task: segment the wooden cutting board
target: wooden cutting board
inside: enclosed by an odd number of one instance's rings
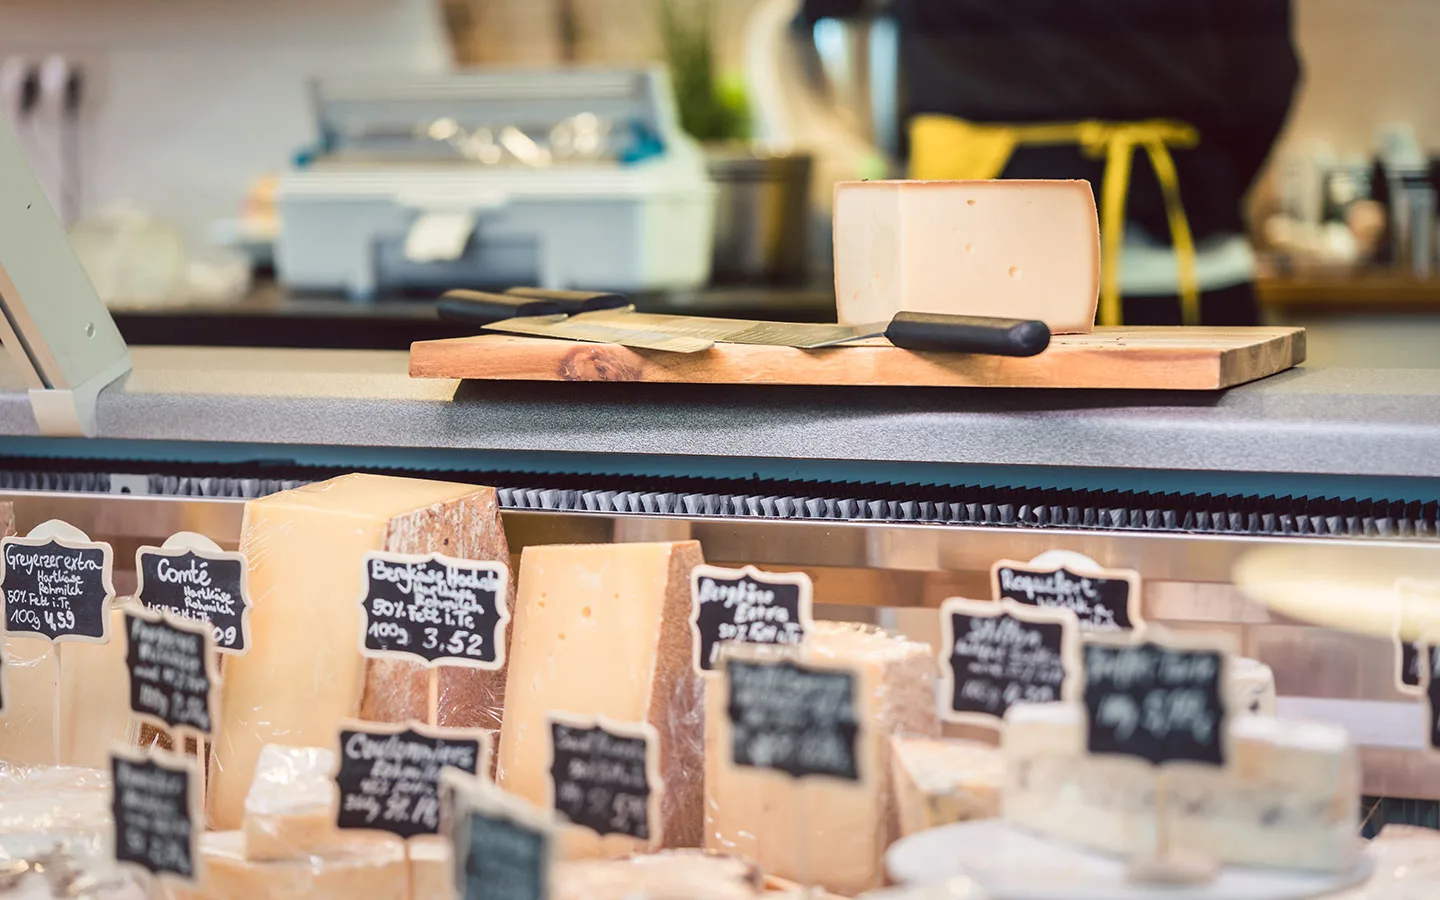
[[[1303,328],[1139,327],[1098,329],[1090,335],[1056,335],[1047,351],[1032,358],[913,352],[897,348],[881,337],[823,350],[723,343],[706,352],[688,354],[632,349],[623,346],[504,335],[415,342],[410,350],[411,377],[525,381],[586,381],[660,383],[792,385],[1075,388],[1217,390],[1252,381],[1292,368],[1306,358]]]

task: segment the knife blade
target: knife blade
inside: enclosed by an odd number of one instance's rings
[[[1031,357],[1049,346],[1049,328],[1039,321],[902,312],[889,321],[858,325],[795,323],[639,313],[618,294],[514,288],[503,295],[454,290],[444,295],[438,308],[441,316],[473,322],[488,330],[590,342],[615,343],[638,348],[690,353],[709,349],[716,342],[786,346],[807,349],[832,347],[869,337],[887,337],[894,346],[912,350]]]

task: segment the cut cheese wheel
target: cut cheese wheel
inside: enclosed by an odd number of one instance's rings
[[[999,747],[971,740],[943,740],[897,736],[891,739],[892,768],[902,836],[954,822],[999,816],[1000,790],[1004,774],[1004,759]]]
[[[173,900],[348,900],[362,897],[368,900],[407,900],[408,870],[403,842],[389,835],[351,834],[330,855],[303,860],[260,862],[246,860],[243,834],[238,831],[204,833],[199,842],[203,876],[197,889],[172,891]]]
[[[250,650],[225,661],[219,733],[215,743],[210,802],[211,823],[222,829],[240,828],[245,797],[262,747],[270,743],[298,746],[332,746],[341,720],[355,717],[364,707],[374,717],[406,716],[430,706],[424,680],[414,678],[405,665],[371,668],[359,653],[363,555],[375,549],[411,553],[435,551],[462,558],[494,555],[505,544],[492,488],[368,475],[350,475],[247,502],[240,549],[247,554],[252,601]],[[442,668],[440,724],[463,726],[492,722],[503,691],[503,672]]]
[[[696,846],[701,836],[701,723],[696,709],[697,683],[691,661],[689,572],[703,561],[698,541],[665,543],[528,546],[522,552],[497,777],[500,786],[545,809],[551,802],[548,717],[552,711],[586,717],[602,715],[617,723],[650,723],[659,735],[659,772],[664,782],[658,823],[652,823],[649,843],[621,835],[599,836],[578,827],[566,828],[561,841],[563,856],[621,855],[649,848]]]
[[[247,859],[258,861],[308,858],[332,851],[342,837],[336,825],[336,788],[332,778],[335,756],[333,751],[317,747],[294,748],[271,744],[262,748],[246,800],[243,822],[244,844]]]
[[[1356,863],[1358,851],[1360,772],[1358,757],[1343,729],[1326,724],[1248,715],[1231,719],[1231,763],[1223,769],[1178,761],[1160,770],[1142,760],[1119,756],[1091,756],[1084,754],[1084,711],[1079,704],[1016,705],[1007,713],[1004,752],[1007,765],[1002,804],[1004,818],[1027,829],[1081,846],[1114,853],[1146,856],[1156,853],[1156,793],[1166,790],[1168,833],[1175,847],[1229,864],[1268,866],[1330,872],[1346,871]]]
[[[835,187],[834,246],[838,321],[855,325],[888,320],[899,310],[1044,320],[1054,333],[1088,333],[1093,327],[1099,289],[1100,251],[1096,206],[1088,181],[896,181],[840,182]]]
[[[879,630],[848,623],[817,622],[814,631],[798,648],[799,659],[809,666],[856,671],[860,733],[857,743],[861,781],[847,782],[825,778],[793,780],[780,773],[736,766],[731,761],[731,732],[724,684],[718,675],[706,680],[705,846],[709,849],[754,860],[766,873],[797,881],[807,880],[840,894],[854,894],[883,883],[883,851],[896,837],[897,818],[889,755],[890,737],[897,733],[935,736],[940,728],[936,717],[934,656],[928,645],[892,637]],[[766,652],[748,646],[742,652]]]

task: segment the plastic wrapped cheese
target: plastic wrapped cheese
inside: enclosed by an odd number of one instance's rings
[[[719,676],[706,679],[705,751],[706,848],[754,860],[768,874],[812,883],[842,894],[853,894],[883,883],[883,851],[896,837],[897,814],[890,762],[890,736],[899,733],[935,736],[939,729],[936,713],[934,656],[928,645],[893,637],[875,628],[847,623],[817,622],[811,635],[791,652],[805,666],[856,671],[860,725],[857,747],[862,778],[856,783],[827,778],[793,780],[779,772],[734,766],[725,685]],[[731,658],[770,655],[775,648],[731,645],[724,653]]]
[[[354,832],[349,834],[326,855],[300,860],[257,862],[246,858],[244,833],[237,831],[205,833],[200,840],[203,873],[201,883],[194,889],[172,889],[173,900],[351,900],[408,900],[408,873],[403,842],[391,835]]]
[[[902,836],[953,822],[999,816],[1000,790],[1004,775],[1004,760],[1000,747],[971,740],[949,740],[896,736],[891,739],[891,760]]]
[[[1009,821],[1052,838],[1112,853],[1147,855],[1156,852],[1156,791],[1167,790],[1168,833],[1175,846],[1223,863],[1344,872],[1355,864],[1358,851],[1359,759],[1344,730],[1327,724],[1245,715],[1230,720],[1231,763],[1223,769],[1177,761],[1161,769],[1131,757],[1084,754],[1084,709],[1076,703],[1013,706],[1007,715],[1004,748],[1006,776],[1002,797],[1003,816]]]
[[[332,775],[336,755],[331,750],[313,747],[292,748],[279,745],[266,745],[261,751],[246,801],[243,820],[245,858],[252,860],[302,859],[332,851],[342,835],[336,825],[336,788]]]
[[[522,554],[497,774],[499,786],[544,809],[551,801],[549,716],[554,712],[579,717],[603,716],[614,723],[652,725],[658,738],[659,774],[663,787],[648,842],[617,833],[602,837],[577,826],[564,828],[559,845],[562,857],[617,856],[644,850],[698,845],[701,835],[701,733],[690,624],[690,571],[703,561],[698,541],[654,543],[528,546]]]
[[[24,768],[0,763],[0,864],[9,863],[17,873],[27,866],[31,872],[15,887],[31,896],[50,896],[53,890],[66,890],[68,885],[84,884],[94,887],[89,900],[140,900],[146,896],[142,883],[130,872],[115,865],[111,841],[113,833],[108,772],[96,769],[45,766]]]
[[[240,549],[247,555],[252,598],[251,647],[245,655],[227,658],[223,672],[219,738],[214,745],[209,811],[213,826],[238,830],[258,755],[265,743],[323,747],[334,741],[340,722],[363,713],[373,719],[427,719],[430,702],[426,676],[410,662],[377,663],[360,655],[360,598],[363,588],[363,554],[378,550],[412,554],[436,551],[460,558],[509,560],[494,490],[468,485],[367,475],[350,475],[249,501],[246,506]],[[438,721],[440,725],[494,727],[503,693],[504,672],[444,666],[439,671]]]

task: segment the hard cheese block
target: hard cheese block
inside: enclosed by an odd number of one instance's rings
[[[23,765],[60,765],[100,768],[106,766],[109,747],[113,742],[126,742],[131,736],[128,683],[125,673],[125,642],[122,635],[123,611],[112,609],[109,641],[101,644],[67,642],[53,646],[42,640],[8,636],[0,640],[3,647],[6,709],[0,716],[0,760]],[[59,691],[58,748],[55,718],[57,663]]]
[[[367,900],[408,900],[408,870],[403,843],[390,835],[352,833],[327,856],[301,860],[257,862],[246,859],[244,835],[240,831],[207,832],[199,838],[203,872],[198,889],[172,891],[175,900],[347,900],[363,897]]]
[[[582,716],[602,715],[621,723],[649,722],[659,734],[660,774],[666,785],[660,803],[660,823],[652,823],[649,845],[619,834],[596,839],[592,831],[570,828],[562,841],[566,855],[613,855],[663,847],[695,846],[700,840],[701,729],[695,705],[697,688],[691,661],[689,572],[703,561],[698,541],[665,543],[529,546],[522,552],[510,667],[501,734],[497,780],[500,786],[544,808],[550,801],[548,714],[553,711]]]
[[[336,788],[332,778],[335,756],[331,750],[313,747],[295,748],[272,744],[262,748],[246,800],[243,821],[245,858],[256,861],[302,859],[332,851],[342,834],[336,826]]]
[[[734,766],[724,684],[718,677],[707,678],[705,723],[706,763],[705,784],[706,848],[756,861],[764,872],[793,880],[812,879],[815,884],[846,895],[878,886],[883,879],[882,853],[896,837],[897,812],[889,758],[890,736],[899,733],[934,736],[939,728],[936,717],[934,657],[928,645],[896,638],[873,628],[846,623],[818,622],[799,652],[807,665],[850,669],[857,672],[860,731],[857,746],[862,780],[853,783],[827,778],[792,780],[782,773]]]
[[[1166,767],[1170,838],[1176,846],[1230,864],[1269,866],[1324,871],[1346,871],[1356,863],[1360,782],[1359,760],[1343,729],[1320,723],[1286,721],[1252,714],[1231,720],[1232,762],[1225,770],[1179,762]],[[1077,704],[1016,705],[1007,715],[1004,749],[1007,767],[1002,804],[1005,819],[1048,836],[1105,852],[1150,854],[1156,847],[1155,804],[1158,770],[1141,760],[1117,756],[1085,756],[1083,708]]]
[[[891,761],[902,836],[954,822],[999,816],[1000,790],[1004,775],[1004,760],[1000,747],[971,740],[948,740],[897,736],[891,739]]]
[[[1044,320],[1054,333],[1088,333],[1093,327],[1099,288],[1100,254],[1096,207],[1088,181],[894,181],[840,182],[835,187],[834,244],[837,309],[841,323],[859,324],[889,320],[898,310]]]
[[[261,748],[270,742],[296,746],[333,745],[340,721],[364,710],[373,717],[424,718],[429,705],[427,685],[406,666],[369,667],[359,652],[363,554],[376,550],[416,553],[436,551],[463,558],[483,558],[503,545],[493,489],[467,485],[366,475],[350,475],[247,502],[240,549],[248,555],[251,597],[251,647],[246,654],[225,660],[219,739],[215,742],[210,812],[212,824],[223,829],[240,828],[244,802]],[[503,689],[503,674],[450,666],[441,670],[439,723],[458,726],[492,724]]]
[[[448,839],[436,837],[419,837],[411,840],[409,844],[409,864],[410,868],[411,900],[455,900],[456,895],[453,857]]]

